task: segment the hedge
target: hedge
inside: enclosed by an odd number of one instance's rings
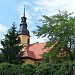
[[[75,66],[75,62],[67,61],[69,62],[59,63],[47,63],[43,64],[36,68],[35,75],[73,75],[73,67]]]
[[[27,64],[22,65],[20,64],[16,65],[7,63],[1,63],[0,66],[0,75],[73,75],[74,71],[73,71],[75,64],[75,60],[74,62],[68,61],[69,62],[59,63],[45,63],[38,66],[37,67],[33,65]]]
[[[5,63],[1,64],[0,65],[0,75],[2,74],[3,75],[34,75],[35,67],[34,66],[29,64],[23,65],[17,65]]]

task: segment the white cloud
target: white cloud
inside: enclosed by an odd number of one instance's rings
[[[35,36],[31,37],[30,36],[30,41],[31,45],[33,43],[39,42],[39,43],[43,42],[47,42],[47,37],[41,38],[43,37],[38,38]]]
[[[3,48],[1,44],[0,43],[0,48]]]
[[[7,28],[6,27],[5,25],[1,24],[0,25],[0,32],[5,32]]]
[[[37,6],[33,8],[35,9],[33,10],[37,11],[35,12],[39,11],[43,14],[47,15],[51,16],[49,15],[55,14],[59,11],[57,10],[66,10],[71,12],[74,11],[75,7],[75,3],[74,5],[75,0],[37,0],[33,3]]]
[[[1,24],[0,25],[0,40],[4,38],[4,37],[3,33],[7,33],[6,32],[7,29],[5,25]],[[2,48],[2,45],[0,43],[0,48]]]

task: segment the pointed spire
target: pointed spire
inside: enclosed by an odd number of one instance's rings
[[[24,6],[24,18],[25,16],[25,4]]]
[[[21,34],[31,36],[29,34],[29,30],[28,32],[27,27],[26,19],[27,19],[25,16],[25,5],[24,8],[24,13],[22,18],[21,16],[21,20],[19,32],[18,34]]]

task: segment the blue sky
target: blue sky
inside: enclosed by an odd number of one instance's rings
[[[58,13],[58,10],[66,10],[70,12],[71,12],[75,11],[75,0],[1,0],[0,3],[0,39],[4,38],[3,34],[7,33],[7,30],[11,28],[9,27],[11,27],[13,22],[17,23],[16,24],[16,27],[19,28],[19,26],[21,19],[20,19],[23,14],[24,4],[26,8],[26,15],[27,19],[28,29],[30,31],[31,39],[30,38],[31,42],[30,40],[31,43],[38,42],[42,42],[46,41],[46,36],[45,38],[41,38],[41,36],[38,40],[37,37],[33,35],[32,31],[35,30],[36,30],[36,26],[39,25],[41,26],[42,25],[41,22],[38,21],[42,18],[42,15],[45,15],[50,16],[55,14]]]

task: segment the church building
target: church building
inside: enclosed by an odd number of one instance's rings
[[[27,19],[25,15],[25,7],[24,9],[24,14],[22,18],[21,16],[21,21],[19,31],[18,33],[20,38],[21,38],[21,44],[25,45],[24,46],[24,47],[21,51],[22,55],[21,56],[21,60],[27,64],[35,64],[39,62],[42,58],[42,54],[50,49],[43,49],[46,44],[46,42],[44,43],[40,43],[30,44],[30,34],[28,29],[27,28],[27,24],[26,19]],[[34,40],[34,39],[33,38],[33,40]]]

